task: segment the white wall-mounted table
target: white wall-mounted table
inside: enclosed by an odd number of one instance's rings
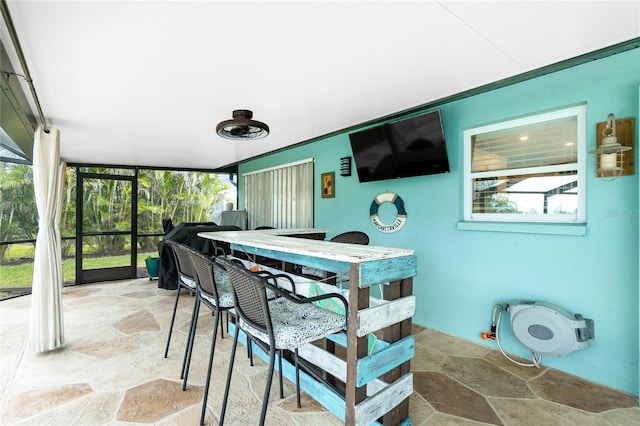
[[[333,393],[322,389],[322,385],[309,379],[301,382],[302,389],[349,425],[368,425],[381,418],[384,425],[409,424],[408,399],[413,390],[413,377],[410,371],[410,361],[414,353],[414,342],[411,333],[411,319],[415,312],[415,298],[412,294],[413,278],[417,272],[417,262],[413,250],[341,243],[293,237],[326,233],[326,230],[310,228],[249,231],[200,232],[201,237],[229,243],[234,251],[251,255],[268,257],[290,263],[307,266],[349,276],[348,313],[348,325],[345,339],[336,343],[346,345],[346,360],[339,360],[330,352],[319,353],[317,348],[305,348],[300,354],[345,383],[345,399],[335,398]],[[383,296],[385,303],[370,306],[370,286],[384,283]],[[382,330],[382,342],[373,353],[368,354],[368,334]]]

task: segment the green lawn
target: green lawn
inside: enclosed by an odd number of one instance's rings
[[[35,248],[33,244],[10,244],[7,248],[5,255],[5,259],[8,261],[22,259],[26,258],[31,259],[34,257]]]
[[[5,264],[0,266],[0,300],[17,295],[17,291],[2,291],[2,289],[31,287],[33,278],[33,260],[35,248],[33,244],[12,244],[7,249],[5,256]],[[122,255],[118,256],[92,257],[86,257],[83,263],[84,269],[96,269],[123,266],[127,266],[130,261],[130,255]],[[75,257],[71,257],[63,259],[63,277],[65,283],[74,283],[76,278],[76,264]],[[149,256],[157,257],[157,251],[146,253],[138,252],[138,259],[137,266],[141,267],[145,265],[144,260]]]
[[[32,283],[33,271],[33,261],[9,265],[0,265],[0,288],[7,287],[30,287]],[[126,255],[116,256],[89,258],[84,262],[85,269],[93,269],[128,265],[130,256]],[[63,259],[63,274],[65,283],[71,283],[75,282],[75,273],[76,263],[75,258]],[[149,254],[158,256],[154,253],[138,253],[138,266],[144,266],[144,260]]]

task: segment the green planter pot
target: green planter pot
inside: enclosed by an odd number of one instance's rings
[[[145,262],[146,268],[148,272],[149,278],[149,279],[156,278],[158,277],[159,273],[160,259],[158,258],[153,258],[149,259],[146,259]]]

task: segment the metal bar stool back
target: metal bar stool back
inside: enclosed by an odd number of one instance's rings
[[[339,294],[331,293],[311,298],[305,298],[288,292],[269,283],[267,278],[251,272],[225,259],[217,258],[216,262],[223,266],[227,271],[231,280],[237,320],[219,424],[223,425],[230,387],[238,338],[240,328],[253,340],[262,342],[262,346],[266,345],[265,351],[269,354],[269,368],[264,393],[260,418],[260,425],[264,425],[275,362],[276,352],[282,350],[293,351],[295,365],[296,397],[298,406],[300,406],[300,395],[298,349],[302,345],[312,342],[341,331],[346,327],[346,317],[317,306],[312,302],[332,298],[340,299],[348,312],[347,301]],[[270,300],[266,289],[281,296]]]
[[[209,355],[207,375],[205,384],[201,414],[200,425],[204,424],[208,396],[217,335],[218,325],[220,325],[221,331],[221,336],[223,336],[223,323],[220,321],[222,312],[227,311],[234,306],[231,284],[227,272],[212,259],[198,252],[190,251],[189,255],[195,272],[198,295],[198,304],[197,311],[199,312],[200,305],[203,304],[211,310],[215,317],[214,322],[213,333]],[[190,340],[190,346],[188,350],[187,364],[184,378],[183,389],[186,389],[186,385],[195,336],[198,318],[197,312],[190,332],[194,335]]]

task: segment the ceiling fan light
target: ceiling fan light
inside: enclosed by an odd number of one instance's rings
[[[253,113],[249,110],[233,110],[233,119],[220,122],[216,127],[216,131],[218,135],[224,138],[234,140],[261,139],[269,134],[269,127],[263,122],[252,120]]]

